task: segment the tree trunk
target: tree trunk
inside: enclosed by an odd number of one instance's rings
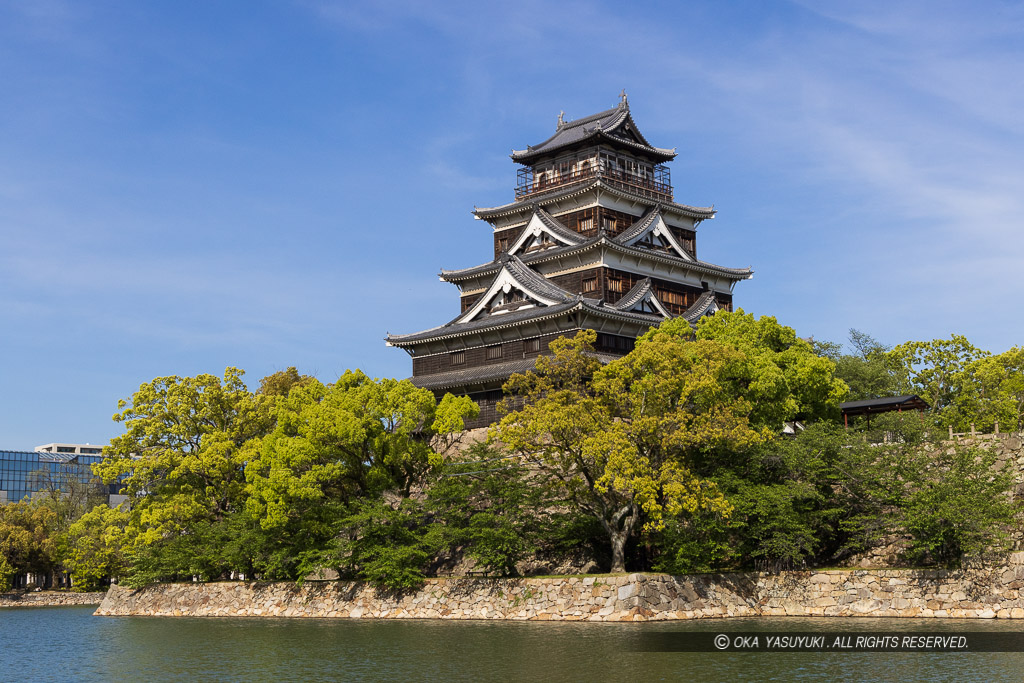
[[[612,550],[612,563],[610,571],[614,573],[621,573],[626,571],[624,561],[626,545],[631,536],[634,527],[639,515],[639,510],[635,505],[629,504],[620,509],[613,515],[611,520],[602,519],[602,524],[609,536]]]
[[[610,573],[620,573],[625,572],[624,557],[625,546],[629,536],[624,532],[619,531],[617,532],[610,532],[610,538],[612,550],[612,563]]]

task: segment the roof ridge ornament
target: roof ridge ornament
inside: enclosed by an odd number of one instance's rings
[[[559,114],[557,122],[556,130],[560,130],[565,124],[564,117],[565,113],[563,109]]]
[[[623,88],[620,94],[620,99],[619,108],[628,109],[629,107],[628,103],[627,94],[624,88]]]

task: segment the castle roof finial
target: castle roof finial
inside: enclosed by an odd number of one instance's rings
[[[564,124],[565,123],[564,119],[564,115],[565,113],[563,109],[559,114],[557,122],[557,128],[560,129]]]
[[[626,89],[622,89],[620,96],[620,107],[628,109],[628,103],[627,94],[625,90]]]

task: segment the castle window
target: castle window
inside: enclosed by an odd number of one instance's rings
[[[677,305],[682,305],[684,306],[688,304],[686,294],[664,290],[658,290],[658,297],[663,303]]]
[[[597,291],[597,277],[593,278],[585,279],[582,282],[582,290],[584,293],[595,292]]]
[[[613,292],[621,293],[623,290],[623,284],[621,279],[614,278],[608,280],[608,291]]]
[[[540,342],[539,338],[532,338],[524,341],[524,353],[535,353],[539,352],[540,348]]]
[[[465,363],[465,351],[458,351],[450,354],[450,364],[454,366],[455,365],[461,365]]]
[[[502,345],[499,344],[486,347],[486,360],[494,360],[502,358]]]
[[[509,242],[509,238],[500,238],[497,240],[498,252],[500,253],[508,251]]]

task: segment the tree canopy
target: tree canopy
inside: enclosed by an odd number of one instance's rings
[[[373,379],[356,369],[327,385],[290,367],[265,378],[255,392],[245,386],[242,371],[229,367],[222,376],[160,377],[142,385],[113,417],[125,427],[94,471],[106,481],[122,484],[131,508],[94,507],[94,485],[55,480],[37,500],[0,507],[0,589],[17,573],[65,571],[79,588],[92,588],[114,575],[127,584],[235,575],[300,581],[325,569],[393,591],[417,586],[426,576],[468,566],[502,575],[553,570],[571,556],[578,566],[679,572],[831,566],[852,560],[879,543],[902,542],[902,563],[953,567],[1005,549],[1015,510],[1010,494],[1013,479],[989,450],[938,441],[952,427],[1021,429],[1024,410],[1024,351],[1020,346],[998,355],[978,349],[961,337],[886,347],[868,335],[851,329],[849,354],[837,344],[805,340],[773,318],[721,311],[692,327],[678,317],[646,332],[626,356],[604,364],[595,352],[593,331],[553,341],[532,372],[511,377],[489,443],[468,448],[458,442],[466,421],[480,414],[469,397],[437,397],[405,380]],[[845,430],[837,421],[839,401],[900,391],[919,394],[935,406],[926,419],[891,413]],[[795,420],[807,428],[788,438],[780,433]]]

